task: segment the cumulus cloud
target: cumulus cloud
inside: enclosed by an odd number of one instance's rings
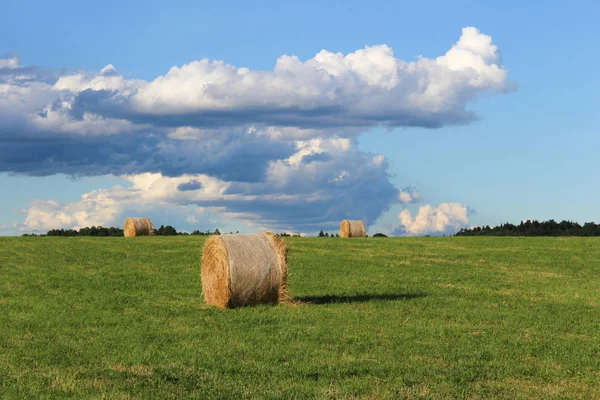
[[[160,172],[168,176],[177,176],[187,173],[206,173],[228,180],[255,181],[263,179],[270,160],[285,159],[295,151],[294,142],[271,140],[266,140],[256,133],[237,132],[225,132],[203,140],[191,141],[167,140],[158,135],[119,135],[112,137],[93,137],[76,140],[72,138],[57,139],[53,140],[41,138],[34,140],[0,139],[0,170],[30,175],[42,176],[63,173],[76,176],[136,174],[146,172]]]
[[[385,45],[367,47],[346,55],[323,50],[314,57],[304,62],[293,56],[281,56],[272,71],[255,71],[204,59],[171,69],[167,74],[147,83],[141,84],[131,95],[115,94],[115,98],[101,104],[93,103],[86,107],[90,110],[107,115],[125,115],[142,120],[152,120],[156,123],[170,125],[174,116],[198,126],[224,125],[243,121],[278,126],[321,127],[352,126],[369,126],[380,123],[395,126],[420,126],[435,127],[468,121],[474,118],[473,114],[465,110],[466,103],[479,93],[489,90],[502,91],[507,88],[507,71],[502,67],[499,52],[490,37],[471,27],[463,29],[460,39],[446,54],[435,59],[420,58],[416,61],[406,61],[395,58],[393,50]],[[110,108],[113,104],[119,104],[120,114]]]
[[[190,207],[210,210],[226,218],[244,222],[249,226],[266,227],[280,231],[310,232],[320,229],[336,229],[339,225],[339,221],[346,218],[362,218],[369,224],[391,205],[398,202],[399,191],[390,183],[385,161],[373,163],[374,156],[356,150],[350,139],[314,139],[310,141],[296,143],[296,153],[284,160],[272,161],[268,167],[264,180],[253,182],[228,181],[204,174],[170,177],[157,173],[145,173],[120,177],[129,185],[97,190],[84,195],[80,200],[66,204],[61,204],[54,201],[35,201],[27,212],[25,222],[18,227],[22,231],[41,231],[58,227],[78,227],[95,225],[120,224],[120,220],[126,211],[178,210],[182,213],[189,213]],[[336,154],[317,162],[305,163],[304,159],[319,154]],[[197,215],[188,216],[184,221],[194,226],[199,220]],[[190,229],[203,228],[189,225]]]
[[[43,232],[51,229],[70,228],[81,228],[81,227],[98,225],[107,226],[116,215],[116,211],[119,206],[112,197],[106,195],[106,193],[101,191],[94,191],[94,192],[84,195],[81,201],[76,202],[64,205],[56,201],[50,200],[46,201],[40,200],[34,200],[28,210],[23,224],[17,225],[18,229],[22,231]]]
[[[410,211],[404,210],[399,213],[398,217],[402,226],[394,233],[396,234],[413,236],[429,234],[436,235],[449,234],[453,234],[462,228],[465,228],[469,223],[469,210],[467,206],[459,203],[442,203],[435,207],[429,205],[425,205],[420,207],[416,216],[413,217]]]
[[[116,220],[126,207],[211,207],[245,222],[284,230],[308,232],[312,229],[334,228],[341,218],[364,218],[369,224],[394,203],[412,204],[422,201],[419,192],[408,187],[400,191],[390,183],[385,157],[357,150],[357,136],[375,126],[413,126],[431,128],[467,123],[477,117],[466,106],[481,94],[503,92],[511,88],[497,48],[490,37],[468,26],[454,45],[438,58],[398,59],[388,45],[369,46],[344,55],[324,50],[305,61],[287,54],[276,60],[272,70],[252,70],[215,60],[202,59],[171,68],[166,74],[150,81],[126,78],[111,63],[98,72],[78,71],[62,72],[21,65],[18,57],[0,57],[0,172],[42,176],[62,173],[73,176],[120,175],[133,187],[104,189],[90,193],[80,201],[64,204],[41,200],[33,203],[20,229],[41,230],[54,227],[106,224]],[[153,181],[149,188],[137,186],[140,179]],[[217,185],[223,192],[206,195]],[[159,196],[156,185],[168,188]]]
[[[5,55],[7,56],[0,56],[0,69],[8,69],[17,68],[20,64],[19,58],[15,56],[11,56]]]
[[[407,187],[401,190],[400,189],[398,196],[398,200],[403,204],[412,204],[422,202],[423,200],[421,196],[420,192],[416,191],[416,189],[412,187]]]
[[[385,45],[367,47],[345,55],[322,50],[312,58],[303,62],[294,56],[281,56],[271,71],[257,71],[205,59],[172,68],[164,75],[150,81],[124,78],[111,63],[97,73],[77,72],[57,76],[21,66],[17,57],[2,58],[0,64],[0,170],[35,175],[58,173],[91,175],[160,172],[172,176],[184,173],[212,173],[225,167],[209,156],[214,153],[220,158],[239,159],[256,166],[249,179],[261,177],[267,164],[258,160],[286,159],[290,148],[281,142],[323,137],[355,137],[368,128],[376,125],[437,127],[470,121],[476,116],[465,107],[480,93],[505,91],[508,87],[507,72],[502,65],[498,50],[489,37],[470,27],[464,28],[460,38],[445,54],[434,59],[419,58],[415,61],[405,61],[395,57],[392,49]],[[179,166],[173,170],[166,170],[173,163]]]

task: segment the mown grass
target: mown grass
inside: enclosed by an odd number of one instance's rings
[[[0,398],[77,398],[143,399],[340,398],[600,398],[600,240],[592,238],[372,238],[344,240],[328,238],[288,239],[291,294],[307,303],[299,306],[263,306],[221,311],[202,304],[199,267],[203,237],[87,238],[0,238]]]

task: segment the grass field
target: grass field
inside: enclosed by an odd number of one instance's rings
[[[44,238],[0,238],[0,399],[43,398],[156,398],[238,399],[245,398],[367,398],[600,398],[600,238],[368,238],[362,239],[288,238],[291,294],[308,303],[298,306],[262,306],[231,310],[217,310],[202,304],[199,268],[203,237],[81,238]]]

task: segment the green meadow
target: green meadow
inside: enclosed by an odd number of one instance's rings
[[[181,236],[175,237],[107,238],[62,238],[40,237],[0,238],[0,398],[5,399],[187,399],[352,399],[451,398],[508,399],[531,398],[600,398],[600,238],[512,238],[490,237],[397,238],[288,238],[290,293],[302,304],[251,307],[221,311],[203,304],[200,279],[200,260],[204,237]]]

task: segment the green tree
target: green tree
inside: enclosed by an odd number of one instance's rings
[[[164,226],[164,231],[163,235],[168,236],[173,236],[177,235],[177,232],[175,228],[169,225],[168,224],[165,228]]]

